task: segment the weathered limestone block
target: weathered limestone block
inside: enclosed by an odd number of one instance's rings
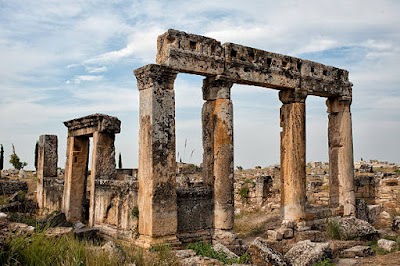
[[[57,178],[57,174],[58,152],[57,154],[58,146],[58,141],[56,135],[42,135],[39,137],[38,146],[37,171],[37,200],[39,209],[43,210],[46,206],[45,193],[46,188],[44,182],[44,178],[49,177]]]
[[[294,221],[301,221],[305,216],[306,190],[306,155],[305,144],[306,140],[305,129],[305,96],[300,92],[284,91],[280,91],[279,96],[283,104],[281,108],[280,118],[282,130],[281,133],[281,169],[280,173],[281,179],[281,208],[283,220]]]
[[[87,135],[90,136],[94,133],[97,132],[120,133],[120,126],[121,122],[118,118],[102,114],[93,114],[91,115],[80,118],[71,120],[64,122],[64,124],[68,129],[68,136],[72,137],[73,136],[83,136]]]
[[[390,252],[392,251],[398,246],[396,241],[389,240],[385,239],[379,239],[377,243],[379,247],[383,249],[388,252]]]
[[[300,74],[301,60],[297,58],[269,52],[231,43],[225,43],[223,46],[225,50],[225,55],[226,65],[224,75],[235,81],[236,83],[260,86],[271,88],[298,88],[300,84]]]
[[[157,64],[165,65],[172,68],[177,71],[196,74],[209,76],[222,74],[224,70],[224,52],[220,42],[211,38],[198,35],[190,34],[180,31],[169,29],[168,31],[158,37],[157,42],[157,55],[156,60]]]
[[[345,217],[340,219],[339,218],[338,224],[339,222],[341,240],[342,239],[370,239],[374,237],[378,234],[378,231],[371,225],[367,222],[353,217]]]
[[[68,137],[67,146],[67,155],[64,185],[63,197],[62,210],[66,215],[68,221],[72,222],[83,221],[83,204],[86,197],[86,187],[87,181],[85,177],[87,169],[89,154],[89,137]]]
[[[213,226],[213,193],[211,189],[206,187],[193,187],[189,188],[181,188],[177,190],[178,218],[178,232],[180,236],[186,233],[191,233],[193,234],[202,233],[197,231],[208,230],[209,234]],[[185,240],[181,240],[181,242],[186,242]]]
[[[135,221],[134,220],[138,217],[132,217],[132,210],[137,207],[137,181],[129,180],[125,181],[117,180],[113,180],[95,179],[95,185],[96,191],[94,201],[96,202],[94,212],[94,225],[101,225],[105,224],[113,226],[123,230],[128,230],[132,228]]]
[[[325,258],[330,257],[331,252],[329,248],[329,243],[314,243],[309,240],[305,240],[295,244],[284,256],[291,262],[293,266],[310,266]]]
[[[252,262],[254,265],[267,266],[283,266],[290,265],[286,260],[284,256],[278,252],[277,252],[270,247],[268,245],[266,241],[261,238],[257,237],[251,244],[249,247],[248,252],[250,253]]]
[[[327,102],[329,117],[328,134],[329,144],[329,148],[330,194],[330,207],[336,207],[343,206],[344,214],[346,216],[356,216],[356,207],[354,185],[354,171],[353,148],[352,129],[351,114],[350,110],[351,100],[338,98],[329,98]]]
[[[180,31],[170,29],[158,37],[157,54],[156,60],[157,64],[165,65],[181,72],[192,73],[207,76],[223,75],[237,83],[280,89],[291,89],[300,88],[306,91],[310,94],[326,97],[341,96],[351,97],[351,84],[348,80],[348,72],[345,70],[302,59],[261,50],[232,43],[228,43],[222,44],[214,39],[198,35],[190,34]]]
[[[357,246],[341,251],[340,256],[340,257],[345,258],[365,257],[371,256],[375,253],[374,252],[369,246]]]
[[[135,70],[135,75],[137,79],[140,97],[140,119],[139,142],[139,162],[138,177],[139,187],[138,196],[139,218],[139,226],[140,240],[144,247],[148,247],[159,240],[172,242],[177,241],[176,235],[177,231],[176,177],[175,132],[175,103],[173,85],[177,73],[172,71],[168,68],[157,65],[148,65]]]

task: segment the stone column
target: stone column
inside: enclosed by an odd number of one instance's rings
[[[178,243],[176,235],[177,231],[177,211],[176,188],[176,161],[175,112],[175,102],[173,86],[177,73],[166,67],[158,65],[148,65],[133,71],[137,79],[140,100],[139,157],[138,180],[139,189],[138,194],[139,220],[139,239],[138,244],[147,247],[159,242],[167,242],[171,244]]]
[[[83,210],[82,208],[86,193],[86,177],[89,153],[89,137],[84,136],[82,137],[73,137],[69,136],[67,143],[67,159],[66,164],[64,185],[63,202],[63,211],[65,214],[68,221],[72,222],[83,221]]]
[[[115,133],[103,132],[99,132],[97,131],[93,133],[92,165],[90,180],[88,180],[91,192],[90,195],[89,218],[89,226],[92,227],[97,223],[102,223],[103,217],[107,216],[106,215],[108,206],[97,204],[96,197],[95,181],[99,179],[115,180],[116,178],[115,148],[114,144],[115,138]]]
[[[330,206],[334,208],[338,207],[343,208],[343,216],[355,216],[356,214],[354,186],[354,169],[353,150],[352,127],[350,106],[351,104],[351,99],[333,98],[328,98],[327,103],[329,118],[328,132],[329,150],[330,188]]]
[[[52,177],[55,178],[57,177],[57,171],[58,155],[57,151],[58,147],[58,141],[56,135],[41,135],[39,138],[38,147],[37,170],[37,200],[39,209],[42,211],[46,206],[45,194],[44,179]]]
[[[233,106],[230,97],[230,90],[233,84],[232,82],[222,78],[217,79],[212,77],[203,80],[203,97],[205,101],[202,111],[203,129],[203,172],[204,182],[208,187],[213,188],[214,210],[214,239],[226,242],[232,242],[233,239],[226,239],[226,237],[232,238],[231,232],[233,228],[234,220],[234,196],[233,192],[234,172],[233,162],[234,158],[233,141]]]
[[[281,168],[280,172],[281,182],[281,209],[283,221],[298,222],[305,218],[306,190],[306,154],[305,109],[305,101],[307,94],[298,90],[286,90],[279,92],[279,98],[283,104],[280,110],[280,123],[282,128],[281,135],[281,146],[280,150],[281,154]]]

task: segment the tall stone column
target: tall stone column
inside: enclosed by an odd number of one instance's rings
[[[139,233],[140,235],[138,244],[148,247],[156,243],[161,242],[178,243],[176,236],[177,228],[176,172],[176,161],[175,112],[175,102],[173,86],[177,73],[166,67],[158,65],[147,65],[134,71],[137,80],[140,97],[140,118],[139,141],[139,158],[138,179],[139,187],[138,196],[139,218]]]
[[[305,218],[306,190],[306,149],[305,102],[307,94],[301,91],[284,90],[279,92],[279,98],[283,104],[280,110],[280,123],[282,128],[281,135],[281,168],[280,172],[281,182],[281,210],[284,223],[289,221],[298,222]]]
[[[115,147],[114,145],[115,137],[114,133],[95,131],[93,135],[92,164],[90,180],[88,180],[90,187],[91,194],[90,195],[89,218],[89,226],[92,227],[97,223],[102,223],[103,217],[105,217],[107,213],[108,206],[97,204],[96,197],[95,180],[101,179],[105,179],[112,180],[116,179]]]
[[[89,137],[84,136],[78,137],[69,136],[67,143],[67,156],[65,173],[64,188],[62,209],[65,214],[68,221],[73,222],[82,221],[84,220],[82,208],[86,193],[86,176],[89,154]]]
[[[39,137],[38,146],[37,171],[37,198],[38,206],[41,211],[46,208],[45,183],[44,179],[49,178],[57,178],[57,171],[58,155],[57,151],[58,145],[57,135],[42,135]]]
[[[233,191],[234,173],[233,160],[234,162],[233,137],[233,106],[230,97],[230,90],[233,84],[232,82],[222,78],[218,79],[214,78],[207,78],[203,80],[203,97],[205,101],[202,111],[203,129],[203,174],[205,185],[213,189],[214,211],[214,239],[225,242],[231,242],[234,238],[231,233],[234,222],[234,196]]]
[[[343,207],[343,216],[355,216],[356,212],[354,186],[354,171],[353,148],[352,130],[351,111],[350,112],[351,99],[333,98],[328,98],[327,103],[329,118],[328,132],[329,150],[330,192],[330,206],[334,208],[339,207]]]

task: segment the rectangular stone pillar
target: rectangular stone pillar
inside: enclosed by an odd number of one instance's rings
[[[80,137],[68,137],[67,146],[67,158],[66,162],[64,186],[63,201],[63,211],[65,214],[68,221],[72,222],[83,221],[84,220],[83,213],[83,203],[85,199],[86,191],[86,178],[89,153],[89,137],[85,136]]]
[[[95,185],[95,180],[99,179],[114,180],[116,179],[115,147],[114,145],[115,137],[114,133],[95,131],[93,135],[92,164],[90,180],[88,180],[90,188],[89,222],[89,226],[92,227],[97,223],[100,224],[103,222],[103,217],[106,217],[107,210],[108,206],[104,206],[95,201],[95,196],[96,192]]]
[[[231,232],[233,228],[234,220],[234,195],[233,191],[234,175],[233,123],[233,106],[230,97],[230,90],[233,84],[232,82],[221,78],[217,79],[215,77],[203,79],[203,97],[206,101],[203,106],[202,112],[203,128],[203,176],[206,186],[213,188],[214,210],[214,239],[227,243],[232,242],[233,238]]]
[[[306,137],[305,114],[306,108],[305,103],[306,95],[299,91],[280,91],[279,98],[283,104],[280,111],[280,123],[282,128],[281,135],[281,146],[280,150],[281,154],[280,158],[281,164],[280,174],[281,180],[281,209],[283,221],[291,221],[298,222],[305,218],[306,190]]]
[[[352,127],[350,106],[351,104],[351,99],[329,98],[327,102],[329,117],[328,133],[329,149],[329,163],[330,181],[329,185],[330,189],[330,206],[333,208],[343,208],[343,215],[348,216],[355,216],[356,214],[355,196],[354,189],[354,169],[353,150]]]
[[[139,187],[138,196],[139,218],[139,244],[148,247],[158,242],[179,243],[176,236],[177,230],[177,210],[176,187],[176,161],[175,112],[175,100],[173,87],[177,72],[171,71],[169,68],[157,65],[148,65],[134,71],[138,84],[140,99],[139,158],[138,179]]]
[[[37,198],[38,206],[41,211],[46,207],[45,193],[44,180],[46,178],[57,178],[57,174],[58,152],[57,153],[58,145],[57,135],[42,135],[39,137],[38,146],[37,169]]]

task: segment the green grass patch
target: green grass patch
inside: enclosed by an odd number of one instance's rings
[[[227,254],[223,252],[214,250],[212,245],[208,243],[202,242],[195,242],[197,243],[192,243],[187,245],[187,248],[195,251],[197,255],[199,255],[219,260],[225,264],[241,264],[248,263],[250,260],[250,256],[248,253],[244,253],[241,257],[237,258],[228,258]]]
[[[335,220],[331,219],[330,218],[327,222],[327,226],[326,230],[329,237],[332,239],[340,240],[341,238],[341,232],[339,222]]]
[[[336,265],[330,260],[332,259],[326,258],[312,265],[315,266],[332,266]]]

